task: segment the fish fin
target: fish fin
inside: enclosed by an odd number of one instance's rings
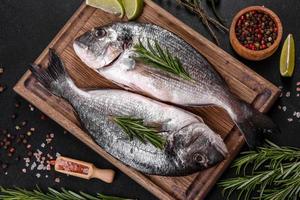
[[[258,146],[261,146],[267,133],[280,133],[280,131],[277,125],[267,116],[257,110],[253,108],[249,105],[248,104],[244,104],[244,108],[247,114],[246,117],[242,117],[237,120],[234,120],[235,123],[240,130],[244,136],[245,140],[249,147],[249,148],[253,149]]]
[[[33,74],[36,79],[46,88],[50,90],[51,92],[57,96],[62,96],[63,92],[62,83],[66,81],[68,76],[63,64],[61,60],[58,55],[57,55],[53,49],[49,49],[49,62],[47,68],[42,68],[39,66],[35,64],[30,64],[30,70]]]

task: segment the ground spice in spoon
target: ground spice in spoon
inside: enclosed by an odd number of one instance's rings
[[[236,25],[235,30],[236,35],[240,43],[245,47],[252,50],[263,50],[269,47],[273,44],[277,37],[278,31],[276,24],[272,18],[267,14],[263,12],[254,10],[246,13],[239,18]]]

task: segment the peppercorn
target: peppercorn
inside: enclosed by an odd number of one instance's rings
[[[4,92],[6,88],[6,86],[2,84],[0,84],[0,93]]]
[[[28,157],[30,157],[34,154],[30,151],[28,151],[27,154]]]
[[[7,169],[8,168],[8,164],[4,163],[1,164],[2,169]]]
[[[247,48],[253,50],[261,50],[265,49],[269,47],[273,44],[277,37],[278,28],[277,28],[275,23],[271,17],[267,14],[260,11],[248,11],[250,12],[246,13],[239,18],[236,24],[235,31],[237,38],[242,45]]]
[[[21,124],[23,127],[27,125],[27,121],[23,121]]]
[[[26,136],[31,136],[32,134],[31,130],[30,132],[29,130],[26,134],[28,135]]]
[[[15,103],[15,108],[19,108],[20,107],[20,103],[18,102]]]
[[[11,117],[11,119],[16,119],[17,117],[17,115],[16,114],[12,114]]]

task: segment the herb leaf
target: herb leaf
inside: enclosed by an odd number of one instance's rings
[[[147,40],[147,49],[139,40],[139,44],[136,44],[134,48],[135,51],[138,55],[137,59],[138,59],[145,63],[173,74],[177,75],[182,78],[189,80],[191,80],[191,79],[190,75],[186,72],[182,65],[180,61],[177,57],[173,57],[168,50],[168,49],[163,50],[157,41],[154,41],[154,45],[151,45],[149,40]]]
[[[52,188],[48,188],[48,192],[44,193],[38,188],[32,191],[29,191],[21,188],[7,189],[0,187],[0,199],[5,200],[55,200],[59,199],[60,200],[129,200],[129,199],[117,197],[103,195],[98,193],[97,196],[93,196],[82,192],[78,193],[71,191],[62,188],[60,192]]]
[[[164,148],[166,141],[164,137],[158,134],[158,131],[153,127],[145,126],[144,123],[143,119],[137,119],[129,117],[114,117],[113,120],[123,129],[125,133],[127,133],[129,137],[131,140],[135,137],[144,143],[148,142],[150,143],[157,148],[162,149]]]
[[[244,172],[242,176],[223,180],[219,182],[219,186],[223,188],[223,193],[226,193],[228,198],[234,191],[238,192],[238,199],[250,199],[251,195],[260,194],[252,199],[269,200],[295,199],[300,196],[300,149],[288,147],[280,147],[267,140],[265,147],[259,147],[257,151],[252,151],[244,152],[242,156],[233,163],[233,167],[235,167],[237,173]],[[250,175],[246,175],[247,169],[251,169]]]

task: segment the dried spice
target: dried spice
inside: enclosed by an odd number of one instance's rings
[[[2,84],[0,84],[0,93],[4,92],[6,88],[6,86]]]
[[[277,37],[278,33],[278,29],[275,22],[274,21],[269,15],[263,12],[254,10],[246,13],[239,18],[236,25],[235,30],[236,35],[240,43],[245,47],[252,50],[263,50],[269,47],[273,44]]]

